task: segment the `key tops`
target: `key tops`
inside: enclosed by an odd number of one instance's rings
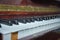
[[[15,25],[19,25],[19,23],[23,23],[24,24],[33,22],[38,21],[48,20],[58,18],[60,18],[59,16],[60,16],[60,15],[50,15],[48,16],[38,16],[28,17],[30,16],[22,18],[10,19],[9,20],[5,19],[0,19],[0,24],[6,24],[4,25],[12,26],[14,24]],[[1,25],[0,26],[1,28]]]

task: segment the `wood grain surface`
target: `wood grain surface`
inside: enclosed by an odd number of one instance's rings
[[[38,16],[43,16],[54,15],[60,15],[59,11],[58,13],[54,12],[56,13],[46,13],[34,12],[33,13],[31,12],[27,13],[29,12],[10,12],[10,15],[9,12],[0,12],[1,13],[3,14],[0,15],[0,19],[8,19],[19,18],[29,17]],[[15,15],[15,13],[16,13],[16,14]]]
[[[18,32],[15,32],[11,34],[11,40],[17,40],[18,38]]]

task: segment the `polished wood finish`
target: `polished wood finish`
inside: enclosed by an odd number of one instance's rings
[[[44,13],[36,12],[0,12],[1,13],[3,14],[0,15],[0,19],[11,19],[16,18],[14,19],[19,18],[23,17],[21,18],[28,17],[38,16],[42,16],[53,15],[60,15],[59,12],[50,13],[52,12],[48,13]]]

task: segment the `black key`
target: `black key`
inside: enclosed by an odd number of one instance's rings
[[[11,23],[14,24],[18,25],[19,24],[17,20],[11,20]]]
[[[34,20],[37,21],[42,21],[42,17],[34,17]]]
[[[45,17],[43,17],[43,20],[47,20],[47,18]]]
[[[57,15],[54,17],[57,18]]]
[[[7,25],[12,26],[12,25],[11,21],[7,20],[1,20],[0,18],[0,23]]]
[[[60,16],[57,15],[56,18],[60,18]]]
[[[39,21],[39,18],[38,17],[34,17],[35,22],[36,21]]]
[[[25,18],[26,22],[30,23],[31,22],[30,19],[26,18],[26,20]]]
[[[32,22],[36,21],[32,18],[29,20]]]
[[[52,16],[52,19],[56,18],[54,17],[56,16]]]
[[[25,19],[17,19],[17,21],[25,24],[27,23]]]
[[[42,21],[43,20],[41,16],[39,19],[39,21]]]
[[[29,19],[32,23],[33,22],[35,21],[34,18],[34,17],[30,17]]]
[[[51,15],[49,18],[49,19],[53,19]]]
[[[51,16],[51,19],[55,19],[56,17],[55,16]]]
[[[47,17],[43,17],[43,20],[49,20],[51,18]]]

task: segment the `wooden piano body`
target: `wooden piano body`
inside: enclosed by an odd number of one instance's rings
[[[0,32],[1,34],[0,34],[0,40],[19,40],[20,39],[20,40],[28,40],[29,38],[37,37],[38,36],[44,35],[46,33],[50,31],[57,29],[60,27],[60,8],[57,6],[56,5],[42,5],[42,4],[36,4],[36,3],[31,2],[31,0],[12,0],[12,1],[10,0],[9,2],[8,0],[2,0],[0,1],[0,4],[3,4],[0,6],[0,9],[2,8],[2,9],[6,9],[6,10],[0,10],[0,23],[1,25],[0,25]],[[26,9],[21,11],[20,9],[18,11],[16,9],[15,10],[13,9],[14,7],[13,6],[15,6],[16,8],[18,7],[19,8],[19,7],[23,7],[24,8],[26,6],[26,7],[31,7],[31,10],[30,9],[28,10],[28,9]],[[34,6],[37,10],[34,10]],[[13,7],[10,9],[9,7]],[[11,11],[11,9],[13,10]],[[25,10],[27,10],[26,12]],[[6,7],[4,8],[4,7]],[[4,4],[5,4],[5,5]],[[3,6],[3,7],[2,6]],[[17,6],[17,7],[16,6]],[[7,9],[6,8],[7,8]],[[41,8],[41,9],[40,9]],[[9,9],[9,10],[8,9]],[[30,10],[30,11],[29,11]],[[38,10],[38,11],[37,10]],[[42,10],[42,11],[41,11]],[[1,36],[2,35],[2,36]]]

